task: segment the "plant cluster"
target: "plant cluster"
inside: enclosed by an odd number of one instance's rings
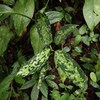
[[[99,31],[100,25],[99,26],[100,19],[100,0],[80,0],[82,1],[76,0],[60,0],[56,1],[52,0],[20,0],[1,0],[0,3],[0,100],[99,100],[100,98],[100,29]]]

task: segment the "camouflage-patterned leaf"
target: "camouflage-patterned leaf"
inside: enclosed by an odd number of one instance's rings
[[[72,31],[74,34],[74,30],[76,30],[76,25],[69,24],[67,25],[66,25],[62,27],[61,28],[59,31],[57,31],[56,35],[54,40],[56,44],[58,44],[62,43],[65,38],[66,40],[66,38]],[[75,32],[75,34],[76,34],[76,33]]]
[[[56,67],[59,68],[60,67],[66,75],[66,77],[70,79],[72,82],[78,86],[83,89],[84,87],[85,89],[86,84],[86,80],[85,75],[83,71],[77,63],[78,62],[76,62],[67,54],[63,51],[59,50],[55,52],[55,59]]]
[[[46,49],[44,50],[40,53],[39,53],[34,57],[28,61],[28,64],[24,65],[19,71],[17,74],[17,75],[26,76],[30,74],[33,74],[42,68],[45,64],[49,57],[50,51],[50,49]]]
[[[31,43],[34,50],[35,55],[42,51],[44,48],[44,47],[49,45],[52,41],[52,37],[50,24],[48,18],[44,15],[40,15],[42,14],[38,15],[41,17],[39,18],[38,18],[36,23],[31,29],[30,33]]]

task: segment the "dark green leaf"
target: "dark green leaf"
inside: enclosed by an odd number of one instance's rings
[[[13,14],[13,9],[8,6],[1,4],[0,5],[0,21],[2,21],[8,17],[12,12]]]
[[[13,12],[12,8],[11,8],[8,6],[1,4],[0,5],[0,14],[8,14]]]
[[[23,99],[25,100],[29,100],[29,98],[28,94],[24,93],[23,95]]]
[[[41,37],[41,36],[38,32],[37,26],[36,25],[32,27],[30,33],[30,37],[32,46],[34,50],[35,55],[42,51],[44,47],[45,47],[44,42]]]
[[[59,91],[55,90],[53,90],[51,94],[51,95],[53,99],[54,100],[60,100],[61,95],[60,95]]]
[[[93,65],[89,63],[85,63],[84,65],[83,63],[83,67],[88,70],[90,71],[94,71],[95,69]]]
[[[98,81],[100,81],[100,72],[96,72],[97,80]]]
[[[46,15],[47,15],[51,25],[52,24],[53,24],[59,21],[61,21],[64,16],[64,14],[60,12],[56,11],[48,11],[47,13],[46,11]]]
[[[18,70],[17,71],[17,66],[20,66],[18,65],[20,64],[16,63],[12,66],[14,66],[13,71],[11,72],[12,73],[8,75],[0,84],[0,93],[1,93],[9,89],[9,86],[11,82],[14,78]]]
[[[55,75],[49,75],[44,78],[47,80],[51,80],[55,79]]]
[[[55,7],[56,10],[60,12],[61,11],[63,11],[63,8],[60,6]]]
[[[10,31],[9,27],[4,26],[0,26],[0,56],[3,55],[3,54],[7,47],[9,42],[13,35],[14,34]]]
[[[19,89],[27,89],[33,86],[36,82],[37,81],[32,79],[23,84],[21,88]]]
[[[4,3],[9,5],[13,5],[15,2],[15,0],[3,0]]]
[[[70,14],[66,13],[65,16],[65,20],[69,23],[71,24],[72,20],[72,18]]]
[[[37,88],[37,84],[35,84],[32,90],[31,95],[31,100],[38,100],[39,93],[39,89]]]
[[[60,99],[61,100],[69,100],[70,95],[66,93],[63,93],[63,94]]]
[[[15,76],[15,81],[20,84],[24,84],[25,82],[25,78],[24,80],[21,76],[17,76],[16,78]]]
[[[47,80],[48,85],[52,88],[58,89],[58,85],[53,81],[49,80]]]
[[[33,7],[35,7],[34,2],[34,0],[29,0],[27,3],[27,0],[17,0],[15,5],[14,6],[13,10],[14,8],[14,12],[24,15],[26,16],[24,16],[18,15],[13,15],[14,27],[15,25],[16,32],[18,36],[21,36],[23,32],[24,31],[25,31],[27,26],[29,23],[31,18],[32,18],[34,11],[35,8]],[[30,18],[28,18],[24,17],[27,16],[28,17]]]
[[[44,96],[45,97],[47,98],[48,96],[48,90],[47,86],[45,82],[42,82],[40,89],[41,92]]]
[[[48,98],[47,98],[43,96],[42,95],[42,100],[48,100]]]
[[[81,35],[77,35],[75,38],[74,43],[76,45],[78,45],[81,41],[82,38]]]
[[[3,91],[1,95],[0,93],[0,100],[7,100],[9,96],[10,92],[8,91]]]

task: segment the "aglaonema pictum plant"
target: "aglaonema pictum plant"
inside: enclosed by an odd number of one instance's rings
[[[64,16],[62,12],[54,11],[43,12],[46,9],[47,3],[46,6],[38,13],[36,17],[34,27],[33,25],[30,31],[30,36],[31,44],[34,50],[34,56],[21,67],[18,73],[17,72],[17,70],[13,71],[12,72],[7,78],[8,79],[8,83],[6,83],[6,79],[0,84],[0,89],[2,90],[0,93],[1,95],[3,91],[3,94],[5,94],[3,90],[2,87],[5,82],[7,86],[4,90],[8,89],[11,82],[14,78],[16,72],[18,77],[19,76],[25,77],[29,75],[32,75],[32,79],[25,83],[27,84],[21,87],[24,89],[33,86],[31,97],[32,100],[37,100],[39,94],[39,90],[41,91],[43,95],[42,100],[46,99],[48,94],[47,89],[47,85],[51,83],[55,84],[56,89],[58,88],[56,84],[51,81],[55,78],[48,75],[49,76],[46,75],[49,68],[49,64],[48,60],[51,55],[54,55],[55,68],[56,68],[59,74],[61,81],[64,83],[66,79],[68,79],[74,83],[72,84],[74,84],[80,88],[80,94],[82,92],[81,91],[85,91],[87,86],[87,80],[85,75],[83,71],[79,65],[69,54],[64,51],[63,46],[62,48],[57,50],[53,49],[52,44],[51,46],[52,43],[56,45],[62,45],[63,42],[67,37],[70,33],[72,33],[76,36],[80,36],[79,35],[77,31],[77,25],[71,24],[67,24],[63,26],[56,32],[55,37],[52,36],[51,27],[50,23],[51,24],[53,24],[58,21],[63,20],[61,19],[65,17]],[[11,29],[15,29],[15,33],[19,36],[21,37],[23,35],[23,31],[25,31],[31,20],[33,21],[32,17],[34,12],[35,8],[34,4],[37,2],[38,4],[38,1],[30,0],[29,1],[25,0],[18,0],[14,1],[6,0],[1,0],[6,4],[13,6],[12,8],[6,5],[0,4],[0,22],[3,21],[10,16],[11,21],[13,25],[5,25],[1,25],[0,28],[0,40],[2,40],[0,43],[0,47],[2,48],[0,51],[0,56],[3,56],[4,53],[10,40],[14,35]],[[93,37],[97,37],[94,33],[94,29],[96,25],[100,22],[100,6],[99,8],[100,1],[98,0],[85,0],[84,6],[83,9],[83,14],[86,22],[89,29],[90,33],[93,33],[91,39],[92,37],[91,41],[95,41]],[[90,77],[95,83],[96,79],[94,78],[93,80],[92,76],[94,76],[93,71],[90,75]],[[98,69],[99,64],[99,60],[97,63],[96,69]],[[2,43],[6,43],[3,46]],[[63,0],[59,0],[60,2]],[[77,96],[77,92],[76,90],[76,94]],[[38,94],[37,96],[34,94]]]
[[[36,17],[36,21],[35,25],[31,28],[30,33],[30,37],[32,46],[34,50],[35,56],[32,57],[27,63],[22,66],[17,74],[17,76],[21,76],[25,77],[29,75],[33,75],[34,78],[34,74],[39,73],[41,73],[38,80],[38,84],[36,83],[38,85],[34,85],[40,89],[41,87],[42,81],[43,81],[41,77],[45,75],[44,74],[47,70],[46,66],[50,65],[49,64],[48,60],[51,54],[55,55],[54,56],[54,61],[56,66],[55,66],[58,71],[60,77],[63,83],[66,79],[66,78],[73,82],[73,84],[74,84],[79,87],[82,91],[85,91],[87,86],[87,82],[86,77],[83,71],[76,61],[73,59],[72,59],[70,55],[63,50],[63,48],[57,50],[53,50],[51,43],[54,43],[56,45],[61,45],[66,37],[72,32],[74,33],[75,30],[77,30],[77,25],[69,24],[66,25],[61,27],[59,31],[57,31],[55,36],[53,40],[52,35],[51,28],[48,17],[43,13],[39,12]],[[44,71],[41,71],[42,70]]]

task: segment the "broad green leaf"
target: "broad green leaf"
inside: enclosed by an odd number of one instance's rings
[[[72,16],[70,14],[66,13],[65,16],[65,20],[69,23],[71,24],[72,20]]]
[[[97,59],[97,64],[95,66],[96,71],[100,71],[100,56],[98,60]]]
[[[28,94],[24,93],[23,95],[23,99],[25,100],[29,100],[29,98]]]
[[[40,89],[41,92],[44,96],[45,97],[47,98],[48,96],[48,90],[47,86],[45,82],[42,82]]]
[[[99,97],[100,99],[100,92],[96,92],[97,97]]]
[[[47,80],[54,80],[55,79],[55,75],[49,75],[44,78]]]
[[[25,78],[24,80],[21,76],[17,76],[16,78],[15,76],[15,81],[20,84],[24,84],[25,82]]]
[[[3,0],[4,3],[9,5],[13,5],[15,2],[15,0]]]
[[[27,63],[28,64],[26,64],[22,67],[21,68],[17,74],[18,75],[20,75],[24,77],[28,75],[33,74],[40,70],[46,63],[49,57],[50,53],[50,49],[47,48],[45,49],[40,53],[39,53],[35,56],[32,57]]]
[[[26,89],[27,89],[33,86],[36,82],[36,80],[32,80],[34,79],[30,80],[23,84],[21,88],[19,89],[23,89],[21,90]]]
[[[38,77],[37,73],[33,75],[32,79],[26,82],[22,85],[20,89],[23,89],[21,90],[26,89],[27,89],[33,86],[37,81]]]
[[[86,33],[87,31],[87,26],[85,24],[83,25],[79,28],[79,33],[82,35]]]
[[[7,100],[9,96],[10,92],[6,90],[7,91],[3,91],[1,95],[0,93],[0,100]]]
[[[94,11],[99,17],[100,15],[100,0],[94,0]]]
[[[37,84],[35,84],[32,90],[31,95],[31,100],[38,100],[39,93],[39,89],[37,88]]]
[[[23,31],[25,31],[27,26],[28,26],[29,23],[31,18],[33,17],[33,15],[35,7],[34,0],[28,0],[30,1],[24,0],[17,0],[13,8],[14,10],[14,12],[24,15],[26,16],[24,16],[18,15],[13,15],[13,20],[17,35],[20,36],[22,36]],[[30,18],[28,18],[24,17],[27,16],[28,17]]]
[[[82,36],[81,35],[77,35],[75,38],[74,43],[76,45],[78,45],[82,40]]]
[[[11,38],[12,38],[13,34],[10,30],[9,27],[5,26],[0,26],[0,56],[2,56],[6,49]]]
[[[96,72],[97,81],[100,81],[100,72]]]
[[[47,98],[43,96],[42,95],[42,100],[48,100],[48,98]]]
[[[58,68],[57,69],[62,82],[64,83],[64,82],[68,76],[64,73],[60,67]]]
[[[55,6],[56,11],[60,11],[59,12],[64,10],[61,6],[57,6],[56,8]]]
[[[32,27],[30,33],[30,37],[32,46],[34,50],[35,55],[42,51],[45,46],[40,34],[38,32],[37,26],[36,25]]]
[[[79,47],[75,47],[75,51],[79,53],[82,53],[82,49]]]
[[[0,21],[2,21],[7,18],[10,14],[11,13],[13,12],[13,9],[8,6],[1,4],[0,5]]]
[[[0,84],[0,94],[5,91],[9,89],[9,86],[11,82],[14,78],[18,70],[17,71],[17,67],[20,65],[17,63],[16,63],[12,66],[14,66],[13,71],[12,70],[11,74],[8,75]]]
[[[8,14],[13,12],[13,9],[8,6],[1,4],[0,5],[0,14]]]
[[[89,38],[89,36],[87,35],[80,37],[82,38],[82,42],[88,46],[90,45]]]
[[[99,7],[100,3],[100,0],[85,0],[85,3],[83,9],[83,13],[85,20],[87,24],[91,31],[92,30],[93,30],[96,25],[100,22],[100,5]]]
[[[31,28],[30,35],[31,43],[34,50],[35,55],[42,51],[43,49],[44,48],[49,45],[52,41],[52,37],[50,24],[47,17],[44,15],[39,15],[42,16],[38,19],[37,20],[36,24]]]
[[[100,85],[97,83],[93,81],[90,81],[90,84],[95,88],[100,89]]]
[[[84,65],[83,63],[83,66],[86,70],[93,71],[95,70],[93,65],[89,63],[85,63]]]
[[[92,30],[93,30],[95,26],[94,17],[93,6],[94,8],[94,2],[93,1],[95,0],[85,0],[85,3],[83,9],[83,13],[85,20],[87,24],[91,31]]]
[[[63,51],[59,50],[55,52],[55,59],[54,57],[57,69],[59,66],[62,70],[71,81],[82,89],[84,89],[85,88],[87,84],[86,83],[86,77],[83,71],[80,66],[79,66],[77,62],[76,62],[66,53]]]
[[[60,99],[61,100],[69,100],[70,95],[66,93],[63,93],[63,94]]]
[[[68,52],[72,49],[71,48],[70,46],[66,46],[62,49],[66,52]]]
[[[53,90],[51,94],[51,96],[53,99],[54,100],[60,100],[61,95],[60,95],[59,91],[55,90]]]
[[[63,39],[67,39],[66,38],[72,31],[74,33],[75,28],[76,30],[76,25],[75,25],[70,24],[66,25],[62,27],[61,28],[59,31],[57,31],[56,35],[54,40],[56,44],[59,44],[63,42],[65,40]]]
[[[46,15],[47,15],[51,25],[52,24],[53,24],[59,21],[61,21],[64,16],[64,14],[60,12],[56,11],[48,11],[47,13],[46,11]]]
[[[49,80],[47,80],[48,85],[52,88],[54,89],[58,89],[58,85],[53,81]]]
[[[96,74],[93,72],[91,72],[90,75],[90,77],[93,82],[97,82]]]

